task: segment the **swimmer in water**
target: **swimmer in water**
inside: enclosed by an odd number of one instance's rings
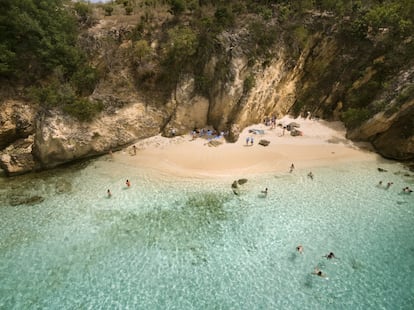
[[[327,276],[317,267],[315,267],[314,272],[311,274],[317,275],[317,276],[325,278]]]
[[[326,257],[328,259],[330,259],[337,258],[333,252],[332,252],[328,253],[328,254],[323,257]]]

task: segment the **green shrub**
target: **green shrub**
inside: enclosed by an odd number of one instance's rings
[[[91,94],[94,90],[99,80],[99,72],[94,68],[85,65],[85,66],[80,67],[72,76],[71,81],[77,90],[77,93],[82,96],[86,96]]]
[[[298,45],[303,49],[306,44],[307,40],[309,36],[308,31],[304,26],[300,25],[298,25],[293,31],[294,38],[298,43]]]
[[[219,27],[225,28],[230,27],[234,25],[235,18],[233,13],[232,12],[228,7],[224,6],[225,7],[221,6],[223,7],[218,7],[215,12],[214,16]]]
[[[357,89],[353,89],[346,97],[346,103],[348,107],[359,108],[368,106],[374,99],[382,88],[382,84],[374,80],[370,80]]]
[[[131,6],[127,6],[126,5],[125,10],[126,15],[131,15],[133,11],[133,7]]]
[[[88,121],[92,119],[96,115],[103,110],[103,106],[102,102],[98,101],[91,101],[87,99],[82,98],[78,98],[72,102],[67,104],[63,106],[63,111],[81,121]]]
[[[246,94],[255,86],[255,78],[253,74],[251,74],[245,78],[243,85],[243,93]]]
[[[112,5],[107,5],[104,7],[105,15],[107,16],[111,16],[114,9]]]
[[[169,11],[172,15],[177,16],[181,15],[185,10],[186,9],[185,2],[184,0],[170,0],[170,3],[171,7]]]
[[[362,124],[362,123],[370,118],[371,114],[371,112],[366,108],[351,108],[342,113],[341,117],[347,128],[355,128]]]
[[[26,94],[27,97],[34,102],[46,108],[57,107],[67,104],[75,100],[76,96],[75,92],[69,83],[59,84],[56,80],[48,85],[42,86],[33,86],[28,88]]]

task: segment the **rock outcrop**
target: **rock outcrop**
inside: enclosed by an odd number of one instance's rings
[[[10,144],[17,140],[22,138],[26,138],[34,132],[34,122],[36,115],[36,108],[31,104],[19,101],[11,100],[7,100],[0,103],[0,150],[6,147]]]
[[[5,171],[7,175],[15,175],[22,174],[33,171],[36,167],[36,163],[33,157],[32,153],[32,149],[34,138],[33,134],[25,139],[20,139],[16,141],[1,152],[0,153],[0,167]]]
[[[379,153],[385,157],[394,159],[405,160],[413,160],[414,148],[414,102],[410,107],[400,111],[394,122],[389,125],[388,129],[377,136],[373,139],[372,144]]]
[[[78,159],[94,156],[106,153],[112,149],[117,149],[141,139],[156,135],[160,132],[163,121],[163,114],[155,109],[147,107],[141,103],[135,103],[121,109],[114,114],[106,115],[102,115],[95,120],[89,123],[82,123],[73,118],[56,111],[49,115],[44,114],[38,118],[36,126],[36,131],[34,143],[34,156],[42,168],[49,168]]]

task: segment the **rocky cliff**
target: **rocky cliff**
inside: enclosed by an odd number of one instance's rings
[[[134,44],[128,35],[136,25],[130,20],[119,21],[115,18],[104,18],[93,27],[87,30],[80,39],[89,50],[97,67],[105,66],[106,73],[89,98],[103,102],[106,108],[90,122],[80,121],[63,113],[58,108],[44,109],[17,98],[0,101],[0,166],[10,175],[48,168],[76,160],[105,153],[131,144],[138,140],[161,133],[168,136],[174,127],[179,135],[187,133],[193,128],[212,127],[220,131],[228,131],[229,142],[237,140],[240,132],[246,126],[260,122],[267,116],[281,117],[287,114],[306,115],[309,111],[313,116],[333,120],[342,119],[344,109],[352,110],[348,103],[360,95],[368,101],[369,117],[356,125],[349,125],[348,137],[355,140],[370,141],[379,153],[388,158],[406,161],[414,160],[414,102],[412,94],[414,86],[414,65],[407,63],[399,66],[397,72],[386,75],[373,96],[365,96],[366,87],[380,71],[386,50],[377,48],[374,53],[365,53],[361,60],[361,47],[349,45],[341,36],[334,22],[320,21],[320,16],[313,16],[309,24],[316,25],[302,46],[293,48],[286,39],[281,38],[271,46],[271,57],[258,57],[252,63],[251,52],[251,34],[242,24],[230,31],[223,30],[217,38],[215,51],[199,70],[210,83],[206,92],[198,91],[198,75],[189,69],[180,73],[173,87],[165,87],[155,78],[153,84],[148,88],[148,80],[137,79],[137,71],[150,68],[157,74],[157,69],[152,60],[131,67],[131,59],[127,56]],[[153,54],[157,54],[161,36],[153,34],[149,43]],[[365,44],[373,48],[381,41],[377,39]]]

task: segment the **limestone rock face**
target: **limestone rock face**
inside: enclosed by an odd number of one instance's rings
[[[169,122],[164,129],[164,135],[169,136],[170,132],[173,127],[176,131],[176,134],[183,134],[187,133],[194,128],[204,128],[208,123],[208,117],[209,103],[208,99],[199,95],[194,95],[195,90],[194,87],[194,78],[188,74],[186,77],[181,79],[175,91],[175,98],[172,98],[167,104],[168,112],[172,114]]]
[[[360,141],[370,141],[378,152],[385,157],[405,161],[414,159],[414,102],[408,102],[399,109],[398,111],[391,115],[381,112],[377,114],[359,127],[348,131],[347,138]]]
[[[372,141],[373,145],[379,153],[385,157],[401,160],[414,160],[414,104],[400,113],[399,114],[395,121],[389,124],[389,129],[381,134]]]
[[[49,168],[54,167],[60,164],[83,158],[106,153],[112,149],[116,149],[144,138],[156,135],[160,132],[160,126],[163,122],[163,114],[159,111],[146,107],[140,103],[135,103],[121,109],[114,114],[98,117],[93,121],[89,123],[82,123],[68,116],[55,111],[50,116],[44,115],[38,118],[34,146],[34,153],[35,157],[43,168]]]
[[[13,142],[21,138],[26,138],[34,132],[34,121],[36,114],[35,108],[31,105],[18,101],[8,100],[0,103],[0,150],[4,148]]]
[[[21,139],[16,141],[4,150],[0,155],[0,167],[10,176],[15,175],[22,174],[33,171],[36,166],[36,164],[32,155],[33,135],[32,135],[25,139]]]

